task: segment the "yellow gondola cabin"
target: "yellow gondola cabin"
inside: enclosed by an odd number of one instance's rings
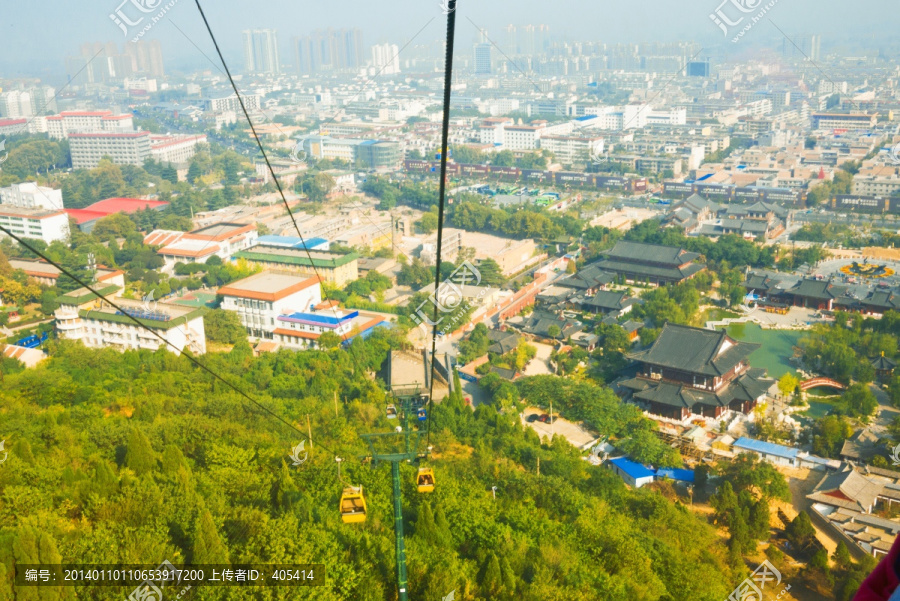
[[[367,508],[361,485],[360,487],[349,487],[344,489],[341,496],[340,505],[341,518],[344,523],[360,523],[365,522],[367,514]]]
[[[419,468],[416,479],[418,492],[423,493],[429,493],[434,491],[435,483],[434,471],[430,468]]]

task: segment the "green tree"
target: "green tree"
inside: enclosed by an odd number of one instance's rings
[[[480,579],[481,589],[486,598],[497,598],[503,589],[503,574],[501,570],[500,563],[496,555],[491,553],[488,557],[484,565]]]
[[[555,325],[550,325],[547,330],[548,334],[551,338],[556,339],[560,336],[561,332],[559,326]]]
[[[331,350],[340,346],[342,338],[333,332],[329,331],[321,334],[316,342],[318,347],[327,350]]]
[[[438,228],[438,215],[434,212],[430,211],[423,214],[422,218],[417,223],[420,230],[425,233],[429,234]]]
[[[785,531],[787,539],[798,549],[805,549],[815,537],[815,530],[808,515],[805,511],[801,511],[787,526]]]
[[[208,340],[225,344],[235,344],[242,340],[247,340],[247,332],[245,327],[241,324],[239,316],[234,312],[221,309],[214,309],[204,313],[204,326],[205,334]]]
[[[846,545],[843,541],[839,541],[833,554],[832,558],[839,569],[849,569],[852,565],[852,558]]]
[[[822,456],[836,458],[845,440],[852,436],[853,432],[853,427],[844,417],[835,415],[828,415],[816,421],[813,427],[813,452]]]
[[[138,475],[146,474],[156,468],[157,462],[155,455],[149,440],[139,429],[133,428],[126,443],[125,466],[132,470]]]
[[[783,397],[787,397],[793,395],[800,383],[800,379],[788,371],[778,380],[778,388]]]
[[[842,395],[841,400],[848,414],[852,417],[868,417],[874,415],[878,408],[878,402],[875,396],[866,384],[858,383],[850,386]]]
[[[771,464],[760,460],[755,454],[747,453],[741,453],[731,461],[720,461],[717,465],[717,470],[721,476],[731,484],[736,492],[749,491],[764,498],[782,500],[788,503],[791,499],[790,489],[784,476]]]
[[[191,560],[193,564],[229,564],[229,554],[226,546],[219,535],[211,513],[207,510],[202,510],[195,523]]]

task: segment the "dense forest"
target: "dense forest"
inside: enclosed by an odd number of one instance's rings
[[[88,563],[239,562],[325,564],[329,585],[313,589],[198,588],[190,593],[194,599],[281,599],[292,598],[384,600],[395,599],[392,499],[388,466],[366,466],[357,458],[367,452],[359,433],[390,430],[383,387],[372,377],[390,350],[405,344],[398,332],[382,331],[340,350],[254,355],[243,340],[230,353],[205,355],[201,361],[259,402],[257,406],[185,359],[165,352],[92,350],[67,342],[51,345],[49,360],[26,372],[5,364],[0,412],[9,458],[0,469],[0,599],[75,599],[122,599],[117,588],[10,588],[15,564],[45,561]],[[402,466],[411,599],[439,599],[456,589],[456,599],[591,600],[722,600],[740,577],[729,565],[726,548],[710,525],[680,505],[651,490],[628,491],[616,475],[583,461],[580,453],[559,437],[550,442],[519,426],[517,410],[499,411],[489,404],[472,411],[454,394],[430,412],[437,490],[427,497],[415,493],[412,466]],[[591,397],[608,413],[585,413],[597,428],[628,429],[614,396],[537,380],[521,388],[521,392],[565,405],[566,398]],[[342,524],[337,509],[340,490],[346,484],[363,485],[371,515],[364,525]],[[311,459],[299,467],[289,467],[288,453],[302,438],[268,410],[305,430],[307,415],[312,426]],[[339,481],[334,456],[345,458]]]

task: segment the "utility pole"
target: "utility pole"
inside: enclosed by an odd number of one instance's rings
[[[307,415],[308,436],[310,443],[310,454],[312,453],[313,445],[313,441],[311,433],[310,417],[308,413]]]
[[[539,477],[540,473],[540,458],[538,455],[537,460],[537,474]]]

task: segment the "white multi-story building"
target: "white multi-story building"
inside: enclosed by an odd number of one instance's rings
[[[151,136],[151,156],[155,161],[177,166],[187,164],[195,154],[197,145],[208,142],[206,135],[180,135],[178,136]]]
[[[6,207],[14,207],[34,209],[60,210],[64,209],[62,191],[44,187],[32,182],[14,184],[6,188],[0,188],[0,203]]]
[[[206,344],[203,316],[205,309],[164,303],[148,302],[118,298],[114,300],[121,312],[84,287],[57,298],[59,307],[55,312],[56,328],[60,338],[80,341],[86,346],[93,348],[115,348],[122,351],[143,349],[153,351],[163,348],[172,352],[190,351],[194,355],[205,354]],[[117,285],[108,285],[97,290],[103,297],[114,298],[122,291]]]
[[[144,91],[150,93],[158,92],[158,83],[156,79],[143,77],[141,78],[125,78],[123,85],[124,88],[130,91]]]
[[[847,81],[836,82],[824,79],[819,82],[818,89],[818,95],[832,95],[836,93],[843,94],[847,94],[849,90],[849,85]]]
[[[39,209],[23,208],[12,206],[0,206],[0,225],[9,230],[15,235],[27,238],[40,239],[49,244],[55,241],[68,241],[70,232],[68,215],[64,211]],[[1,231],[0,235],[7,235]]]
[[[240,101],[236,95],[232,95],[224,98],[213,98],[206,100],[206,109],[211,112],[220,112],[231,111],[237,113],[242,113]],[[249,111],[261,109],[261,96],[258,94],[248,94],[241,97],[247,110]]]
[[[157,253],[164,259],[164,268],[170,270],[178,263],[204,263],[214,255],[227,262],[235,252],[252,247],[258,239],[258,232],[255,224],[248,224],[224,222],[207,226],[187,233],[156,230],[147,235],[144,242],[151,245],[165,244]]]
[[[648,113],[646,123],[649,125],[686,125],[687,109],[683,107],[679,108],[653,110]]]
[[[27,131],[30,133],[30,127],[27,119],[21,118],[23,119],[0,119],[0,136],[7,136],[21,134]]]
[[[221,309],[236,312],[249,335],[257,338],[272,339],[277,326],[276,320],[279,316],[299,311],[308,311],[322,302],[320,282],[318,278],[286,271],[273,270],[262,272],[220,288],[217,293],[223,298]]]
[[[108,156],[116,165],[129,165],[142,166],[147,159],[151,157],[151,134],[147,132],[123,133],[72,133],[68,135],[73,169],[92,169],[97,167],[101,159]]]
[[[0,93],[0,118],[28,118],[56,111],[55,92],[53,88],[48,86],[42,86],[21,90],[16,90]]]
[[[604,139],[600,137],[584,137],[547,135],[540,138],[540,149],[551,151],[559,162],[570,165],[577,162],[584,163],[599,160],[604,151]]]
[[[51,139],[65,139],[70,133],[93,133],[97,132],[116,133],[129,133],[134,132],[133,116],[129,114],[115,115],[109,111],[72,111],[46,117],[47,133]]]
[[[900,178],[894,177],[878,177],[858,175],[853,178],[852,189],[852,194],[863,196],[871,196],[890,197],[900,190]]]
[[[347,341],[358,335],[366,336],[371,329],[387,324],[382,316],[339,307],[336,301],[322,302],[321,284],[318,276],[309,276],[286,271],[273,270],[263,272],[223,287],[218,292],[223,298],[222,309],[236,312],[250,336],[257,339],[272,341],[275,348],[282,346],[296,351],[316,346],[319,338],[324,332],[333,332],[343,341]]]
[[[243,31],[244,54],[247,71],[251,73],[266,74],[279,74],[280,66],[276,29],[253,29]]]
[[[400,73],[400,69],[399,50],[396,44],[387,44],[374,45],[372,48],[372,61],[377,73],[388,75]]]
[[[566,135],[572,132],[574,128],[572,122],[567,122],[550,125],[543,121],[536,121],[529,125],[503,125],[503,143],[504,149],[513,150],[533,150],[540,147],[540,140],[543,136],[552,135]]]
[[[505,149],[512,150],[532,150],[538,148],[541,135],[542,128],[538,126],[528,125],[508,125],[503,128],[504,140],[503,145]]]

